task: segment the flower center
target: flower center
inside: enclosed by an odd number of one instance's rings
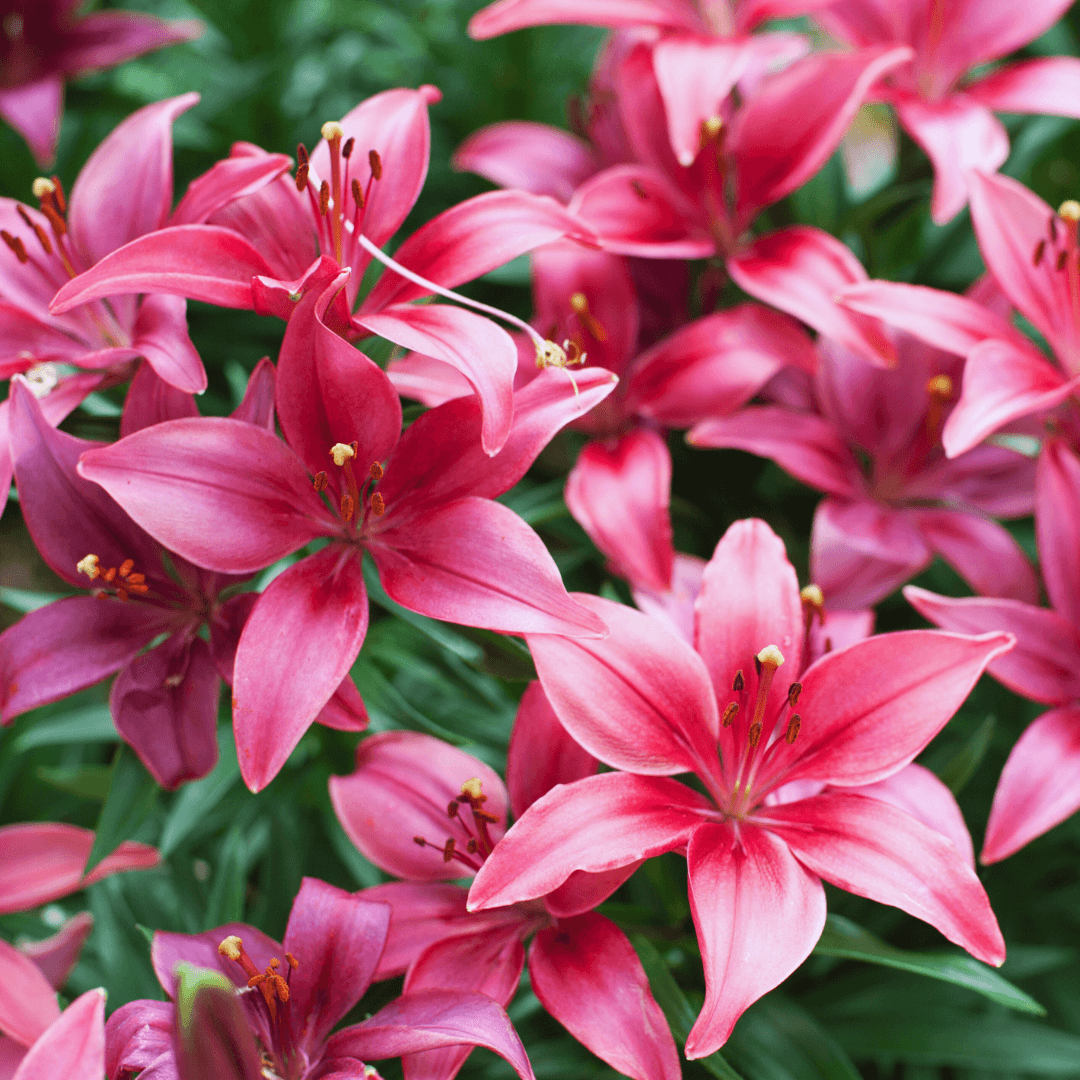
[[[141,596],[149,593],[149,587],[145,582],[145,575],[140,572],[134,572],[135,563],[131,558],[126,559],[117,567],[101,569],[99,557],[91,552],[82,558],[76,565],[77,572],[85,575],[93,581],[99,581],[103,584],[94,593],[99,596],[109,596],[109,587],[113,587],[114,595],[122,601],[127,601],[132,593]]]
[[[373,488],[384,475],[383,465],[375,461],[369,466],[368,473],[362,484],[358,483],[352,461],[357,455],[358,443],[354,440],[351,444],[338,443],[331,447],[329,453],[335,466],[340,470],[338,485],[340,492],[339,511],[342,521],[350,530],[362,531],[371,513],[380,518],[385,512],[386,507],[384,497]],[[312,479],[315,492],[325,491],[330,481],[327,471],[321,471]]]
[[[420,836],[414,836],[413,841],[421,847],[441,848],[444,862],[457,861],[474,872],[478,871],[496,844],[488,830],[489,824],[497,824],[499,818],[482,808],[488,797],[482,793],[481,781],[477,778],[471,778],[462,785],[460,794],[449,802],[446,815],[464,831],[466,837],[464,853],[458,847],[458,840],[451,836],[441,845],[435,844]],[[466,806],[472,819],[472,828],[462,812]]]

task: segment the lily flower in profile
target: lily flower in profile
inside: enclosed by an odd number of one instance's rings
[[[484,911],[541,897],[579,873],[616,875],[663,851],[686,851],[690,901],[706,974],[706,1001],[685,1045],[688,1059],[706,1056],[725,1042],[742,1010],[789,975],[810,953],[825,922],[823,881],[915,914],[981,959],[1000,965],[1005,947],[984,891],[964,853],[935,826],[865,790],[900,773],[947,722],[988,664],[1014,644],[1009,634],[963,635],[921,630],[878,635],[827,653],[806,667],[808,622],[796,578],[779,538],[760,520],[731,525],[706,568],[696,610],[695,648],[644,613],[595,597],[577,596],[610,625],[608,639],[587,642],[547,635],[527,635],[541,683],[561,724],[584,748],[615,770],[554,788],[534,803],[500,841],[478,872],[470,891],[469,909]],[[670,778],[693,771],[707,795]]]

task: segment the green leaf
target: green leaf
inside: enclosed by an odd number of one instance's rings
[[[0,587],[0,603],[20,613],[26,613],[36,610],[64,597],[64,594],[26,590],[9,587]]]
[[[112,771],[108,765],[88,764],[78,766],[38,766],[35,770],[35,774],[46,783],[55,788],[89,800],[104,802],[109,792]]]
[[[654,996],[661,1008],[677,1040],[683,1045],[697,1016],[675,980],[663,958],[652,943],[642,935],[636,933],[629,936],[642,964]],[[741,1080],[740,1074],[731,1067],[719,1050],[697,1062],[719,1080]]]
[[[973,776],[990,745],[996,724],[995,715],[989,714],[965,743],[938,771],[939,778],[949,787],[953,794],[957,795]]]
[[[88,873],[124,841],[132,837],[147,819],[157,798],[158,785],[139,760],[132,749],[125,744],[121,744],[116,753],[111,769],[109,791],[97,823],[94,842],[84,872]]]
[[[14,748],[16,753],[43,746],[119,741],[119,736],[115,728],[110,711],[106,704],[89,706],[38,722],[15,739]]]
[[[159,845],[162,858],[167,858],[176,848],[198,826],[200,822],[222,799],[237,781],[240,775],[236,750],[231,725],[222,725],[218,730],[219,760],[214,769],[206,776],[185,786],[173,803],[165,824]]]
[[[1036,1015],[1045,1015],[1046,1010],[1035,1000],[1005,979],[992,968],[966,955],[913,953],[898,949],[883,942],[849,920],[837,915],[829,915],[822,935],[814,950],[815,954],[862,961],[918,974],[967,988],[1009,1008]]]

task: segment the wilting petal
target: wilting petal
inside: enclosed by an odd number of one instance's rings
[[[99,988],[86,992],[74,1001],[52,1024],[31,1048],[15,1073],[14,1080],[44,1080],[56,1077],[65,1080],[100,1080],[104,1073],[105,1055],[105,1031],[104,1026],[105,992]]]
[[[803,674],[799,709],[803,721],[795,744],[779,748],[769,765],[773,775],[788,781],[802,778],[824,780],[847,788],[884,779],[912,761],[955,713],[989,663],[1013,646],[1014,639],[1006,633],[989,633],[976,637],[938,631],[913,630],[874,636],[821,658]]]
[[[230,203],[255,193],[290,169],[293,163],[287,155],[262,152],[237,154],[234,148],[233,155],[216,163],[205,173],[193,180],[171,216],[171,225],[204,224],[210,216]]]
[[[332,544],[286,569],[268,585],[248,619],[238,643],[234,671],[234,728],[242,777],[253,791],[261,790],[278,774],[286,759],[348,672],[359,651],[368,627],[368,605],[360,561],[354,550]]]
[[[118,732],[135,750],[140,759],[161,786],[170,790],[185,782],[203,777],[213,769],[218,757],[216,733],[220,680],[208,645],[200,637],[185,641],[185,635],[174,634],[157,646],[136,657],[118,676],[110,693],[110,706]]]
[[[199,413],[193,394],[178,389],[161,378],[150,364],[144,363],[139,366],[126,395],[120,426],[121,437],[168,420],[196,417]]]
[[[385,943],[390,915],[389,905],[375,903],[312,878],[304,878],[294,902],[283,942],[284,949],[302,960],[289,981],[290,1013],[294,1040],[314,1052],[332,1029],[360,999],[370,985]]]
[[[995,659],[988,667],[989,673],[1017,693],[1046,704],[1063,705],[1080,698],[1080,633],[1074,625],[1054,611],[1007,599],[993,599],[980,597],[954,598],[941,596],[910,585],[904,592],[905,598],[926,618],[943,629],[968,634],[979,634],[994,630],[1009,632],[1016,637],[1016,647]]]
[[[556,566],[539,536],[506,506],[487,499],[471,497],[423,510],[396,527],[380,533],[367,543],[384,588],[393,600],[412,610],[433,618],[510,633],[555,634],[596,637],[606,632],[602,621],[568,596]]]
[[[1004,127],[989,109],[961,93],[954,93],[935,102],[915,95],[895,96],[892,101],[901,125],[924,150],[934,166],[935,180],[931,205],[932,219],[939,225],[947,223],[962,209],[967,200],[966,172],[973,169],[993,174],[1009,155],[1009,139]]]
[[[1080,59],[1068,56],[1049,56],[1004,65],[987,76],[972,83],[965,87],[965,95],[996,111],[1069,116],[1077,116],[1077,103],[1080,99]]]
[[[93,927],[93,916],[88,912],[81,912],[66,920],[60,929],[48,938],[21,943],[18,950],[32,960],[45,976],[55,990],[63,987],[77,962],[82,949]]]
[[[857,497],[862,487],[858,464],[832,424],[824,418],[813,413],[803,413],[776,406],[750,406],[729,417],[707,419],[697,424],[686,437],[696,447],[738,449],[770,458],[802,482],[837,497]]]
[[[111,1080],[125,1075],[124,1069],[136,1073],[148,1069],[145,1075],[152,1080],[177,1080],[174,1049],[175,1007],[170,1001],[135,1000],[120,1007],[110,1016],[106,1026],[106,1076]]]
[[[736,1021],[747,1006],[780,983],[806,959],[824,928],[826,910],[824,890],[817,878],[797,861],[784,843],[748,822],[736,830],[731,824],[703,826],[693,837],[687,852],[690,902],[701,950],[706,982],[706,1000],[686,1042],[687,1059],[708,1056],[726,1041]]]
[[[671,459],[663,438],[653,431],[638,428],[615,441],[591,442],[583,449],[567,480],[565,497],[568,508],[599,549],[610,559],[612,571],[635,585],[663,592],[670,586],[673,554],[669,511]]]
[[[525,27],[557,23],[614,27],[650,25],[666,28],[695,30],[704,28],[700,14],[691,0],[499,0],[474,15],[467,29],[472,38],[482,40]]]
[[[188,336],[186,314],[186,300],[175,296],[152,295],[142,298],[133,332],[132,347],[140,352],[161,378],[181,390],[190,393],[202,393],[207,387],[207,377],[200,358]]]
[[[527,638],[542,686],[557,716],[575,740],[607,765],[654,777],[695,770],[705,776],[716,775],[715,741],[719,727],[715,699],[705,666],[691,648],[671,630],[634,609],[586,594],[575,594],[577,599],[607,623],[610,635],[601,640],[570,639],[559,635],[531,635]]]
[[[666,1020],[654,998],[641,963],[626,936],[610,920],[591,912],[541,930],[529,951],[529,967],[533,990],[547,1011],[564,1025],[576,1039],[617,1071],[638,1080],[677,1080],[681,1075],[677,1051]]]
[[[342,827],[361,853],[377,866],[395,876],[418,881],[450,880],[462,877],[468,872],[459,862],[444,860],[443,843],[452,836],[464,847],[465,841],[461,824],[448,816],[448,804],[462,793],[462,785],[471,779],[478,779],[487,800],[484,807],[497,820],[487,825],[492,839],[497,841],[506,829],[507,791],[495,771],[469,754],[433,736],[415,732],[397,731],[377,733],[360,742],[353,774],[329,778],[330,797]],[[467,834],[473,827],[467,807],[461,809]],[[413,837],[423,837],[429,846],[418,846]]]
[[[636,588],[632,590],[635,604],[647,615],[664,623],[677,632],[679,636],[692,645],[694,640],[696,615],[695,610],[696,600],[701,590],[706,561],[698,557],[676,553],[674,559],[671,589],[661,593]]]
[[[504,1010],[490,998],[481,993],[441,989],[416,990],[395,1000],[364,1022],[338,1031],[326,1044],[325,1061],[330,1065],[335,1058],[350,1057],[367,1061],[459,1045],[482,1046],[493,1051],[509,1063],[523,1080],[535,1080],[523,1046]]]
[[[560,886],[577,869],[595,873],[617,869],[667,851],[683,848],[693,832],[715,812],[711,802],[683,784],[666,777],[650,777],[614,771],[556,787],[532,805],[497,846],[481,868],[470,889],[469,910],[498,907],[541,896]]]
[[[843,243],[820,229],[797,225],[769,233],[730,258],[727,265],[733,280],[749,294],[794,316],[827,337],[851,350],[871,364],[888,367],[896,362],[896,352],[892,340],[876,319],[839,306],[837,298],[845,289],[866,282],[866,272],[858,260]]]
[[[1052,438],[1046,440],[1039,461],[1036,486],[1036,531],[1042,574],[1051,602],[1058,613],[1080,629],[1080,460],[1064,439]]]
[[[511,805],[515,818],[519,818],[531,804],[559,783],[569,783],[595,773],[598,761],[569,735],[552,708],[540,683],[534,680],[527,687],[521,699],[511,734],[507,757],[506,773]]]
[[[25,1046],[31,1046],[60,1015],[55,991],[41,970],[15,947],[0,939],[0,1025],[0,1031]]]
[[[974,871],[949,839],[893,805],[853,792],[827,792],[807,799],[762,811],[761,818],[768,818],[768,828],[786,841],[800,862],[832,884],[859,895],[897,907],[935,926],[941,933],[983,961],[1000,966],[1006,949],[986,895]]]
[[[1038,717],[1025,731],[1010,752],[995,792],[981,858],[984,863],[993,863],[1008,857],[1070,816],[1080,807],[1080,710],[1074,706],[1052,710]]]
[[[549,195],[564,203],[569,201],[575,189],[599,168],[594,153],[587,143],[568,132],[548,125],[525,121],[508,121],[489,125],[473,133],[455,151],[452,160],[454,170],[476,173],[500,187],[527,191],[537,195]]]

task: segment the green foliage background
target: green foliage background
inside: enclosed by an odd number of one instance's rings
[[[449,170],[452,148],[481,124],[517,117],[564,125],[567,98],[583,91],[601,32],[585,28],[542,28],[479,44],[463,32],[476,0],[140,0],[115,5],[206,22],[204,38],[69,86],[57,171],[69,186],[86,156],[122,117],[149,101],[195,89],[203,102],[175,124],[177,192],[242,138],[276,151],[316,142],[320,125],[385,87],[435,83],[445,96],[431,111],[433,134],[430,179],[405,231],[487,185]],[[354,889],[383,880],[346,840],[328,804],[326,777],[350,770],[356,737],[315,726],[268,789],[253,797],[239,780],[226,710],[221,717],[222,762],[211,776],[174,794],[159,792],[114,733],[102,687],[20,719],[0,734],[0,821],[63,820],[98,828],[103,851],[128,835],[159,844],[168,858],[161,870],[113,878],[41,912],[0,917],[0,935],[43,937],[63,914],[88,906],[97,924],[67,993],[105,985],[111,1008],[133,998],[161,996],[149,964],[147,933],[156,928],[191,932],[241,918],[279,937],[302,874]],[[961,1080],[1019,1076],[1080,1076],[1080,820],[1072,820],[982,875],[1010,949],[1002,974],[1046,1008],[1042,1018],[960,985],[963,965],[945,968],[952,982],[843,957],[872,946],[843,946],[845,923],[831,924],[829,942],[780,989],[746,1013],[722,1059],[684,1066],[686,1077],[741,1075],[748,1080],[841,1080],[855,1076]],[[400,613],[373,581],[373,625],[354,672],[377,730],[404,727],[432,732],[501,767],[516,705],[532,667],[516,642]],[[904,138],[893,182],[860,202],[853,199],[835,159],[806,187],[771,212],[762,227],[798,220],[820,225],[848,242],[874,275],[962,289],[983,269],[966,214],[944,229],[929,221],[930,169],[920,152]],[[769,464],[735,451],[691,451],[672,435],[677,548],[706,556],[731,520],[757,514],[783,535],[804,582],[809,526],[817,496]],[[704,992],[681,859],[670,855],[647,864],[603,909],[636,937],[655,989],[680,1040]],[[1000,766],[1037,708],[986,679],[922,759],[956,790],[978,847]],[[527,479],[505,498],[550,544],[570,587],[627,597],[561,503],[562,482],[576,449],[574,435],[554,442]],[[191,332],[211,375],[203,413],[227,413],[255,360],[276,353],[283,327],[273,320],[190,304]],[[1080,128],[1071,120],[1007,117],[1014,148],[1007,169],[1054,205],[1080,192]],[[548,1018],[526,987],[510,1008],[540,1077],[613,1075]],[[0,583],[7,622],[63,586],[43,569],[11,504],[0,526]],[[896,911],[830,889],[830,909],[902,949],[959,956],[930,928]],[[0,194],[26,199],[36,169],[19,138],[0,128]],[[485,300],[528,314],[527,268],[513,266],[471,287]],[[119,397],[97,396],[65,425],[83,437],[115,438]],[[1027,51],[1078,55],[1075,12]],[[879,609],[881,630],[920,624],[896,596]],[[964,594],[960,579],[937,563],[918,582],[943,593]],[[508,1075],[501,1061],[477,1051],[462,1076]],[[394,982],[375,988],[358,1010],[368,1013],[400,989]],[[1019,522],[1016,534],[1034,555],[1032,523]]]

